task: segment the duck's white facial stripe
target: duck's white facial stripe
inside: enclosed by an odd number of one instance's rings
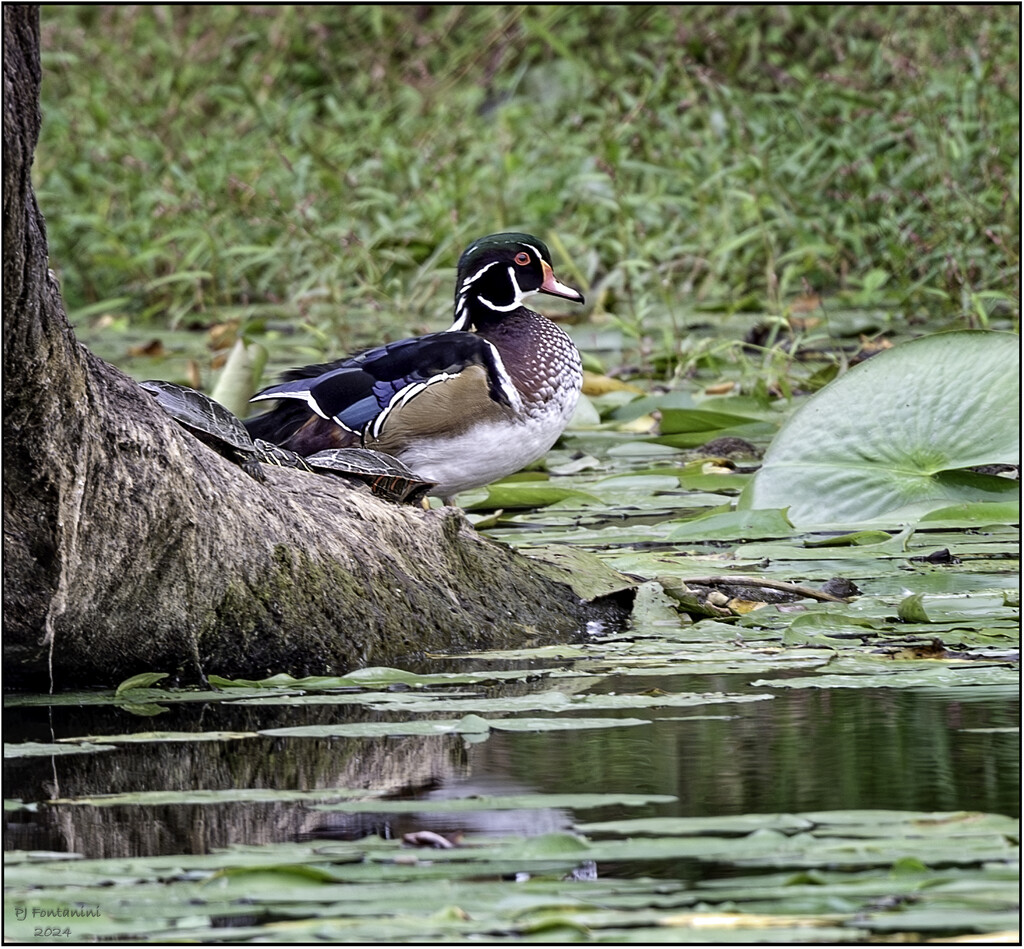
[[[510,281],[514,289],[514,297],[512,302],[507,305],[499,305],[492,302],[482,296],[476,298],[487,307],[496,312],[509,312],[519,308],[526,297],[532,295],[535,291],[523,291],[520,287],[516,278],[515,268],[509,266],[508,271]]]
[[[492,267],[498,264],[500,262],[496,260],[490,262],[464,281],[461,288],[461,292],[463,296],[470,286],[479,279]]]
[[[464,280],[460,288],[455,308],[455,319],[448,331],[468,329],[468,315],[466,311],[466,301],[470,287],[492,267],[500,262],[491,261],[474,274]],[[481,295],[476,296],[478,300],[494,312],[510,312],[520,307],[526,298],[535,294],[537,290],[522,290],[517,280],[515,267],[509,266],[508,271],[511,284],[514,289],[514,297],[512,303],[505,305],[496,304]],[[526,243],[521,246],[529,247],[539,261],[544,261],[543,254],[533,245]],[[568,294],[572,292],[565,288]]]
[[[455,308],[455,319],[448,331],[463,330],[468,329],[468,315],[466,311],[466,301],[471,285],[479,279],[492,267],[498,264],[498,261],[491,261],[474,274],[464,280],[459,289],[459,293]]]

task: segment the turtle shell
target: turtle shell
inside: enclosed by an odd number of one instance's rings
[[[253,440],[240,420],[226,408],[202,393],[190,388],[159,380],[149,380],[139,384],[154,395],[159,405],[168,415],[209,444],[208,439],[239,451],[254,452]]]
[[[260,439],[254,441],[241,421],[226,408],[197,390],[160,380],[141,382],[142,387],[152,394],[165,412],[210,447],[242,466],[245,471],[260,482],[265,480],[260,463],[352,478],[367,484],[375,495],[394,501],[414,503],[422,499],[434,484],[420,479],[398,459],[379,451],[363,448],[329,449],[304,458],[296,453]]]
[[[226,408],[197,390],[160,380],[148,380],[139,384],[153,395],[162,409],[172,418],[214,450],[240,465],[247,474],[262,482],[265,478],[260,466],[253,440],[240,420]]]
[[[422,499],[434,485],[417,477],[406,465],[391,455],[367,448],[327,449],[305,457],[305,461],[314,471],[334,474],[344,477],[356,479],[367,484],[375,495],[398,502],[416,503]]]

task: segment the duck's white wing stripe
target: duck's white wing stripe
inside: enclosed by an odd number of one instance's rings
[[[430,386],[455,378],[459,373],[441,372],[426,380],[408,385],[394,395],[385,409],[373,420],[371,432],[374,437],[379,437],[389,414],[394,410],[399,409]],[[489,341],[485,341],[493,357],[493,368],[496,372],[498,387],[508,402],[513,412],[522,411],[522,399],[505,367],[498,351]]]
[[[410,400],[430,386],[453,378],[458,374],[446,373],[440,373],[424,381],[408,385],[395,394],[381,413],[372,422],[372,436],[379,437],[388,415],[394,410],[405,406]]]
[[[263,393],[259,393],[250,398],[250,402],[269,400],[292,399],[304,401],[313,412],[325,420],[331,418],[321,408],[308,387],[293,391],[277,388]]]

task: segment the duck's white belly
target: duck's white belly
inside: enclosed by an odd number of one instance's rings
[[[489,483],[516,472],[543,456],[554,444],[568,423],[575,408],[579,392],[577,388],[560,394],[561,399],[548,403],[534,413],[523,416],[514,422],[507,418],[500,421],[483,421],[462,433],[428,443],[413,443],[398,453],[398,457],[420,477],[438,484],[431,494],[446,498]]]

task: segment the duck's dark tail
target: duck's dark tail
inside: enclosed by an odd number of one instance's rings
[[[316,414],[303,402],[285,398],[269,411],[242,421],[252,438],[260,438],[281,446]],[[315,364],[289,370],[281,375],[281,383],[316,377],[340,365],[340,360],[330,364]]]
[[[305,404],[290,400],[283,400],[277,406],[269,411],[242,421],[251,437],[263,439],[278,445],[282,445],[315,415]]]

